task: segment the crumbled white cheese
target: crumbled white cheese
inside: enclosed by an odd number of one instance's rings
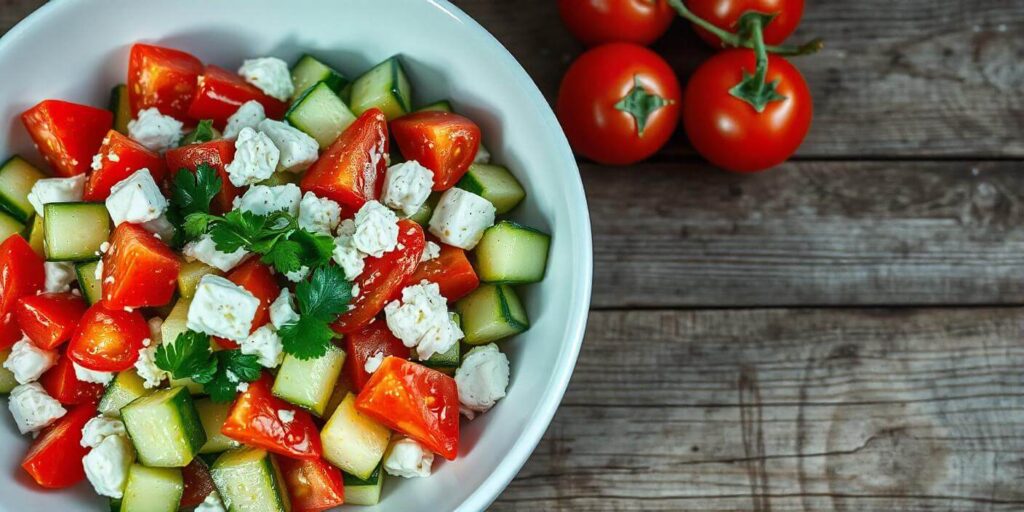
[[[284,122],[266,119],[259,123],[258,129],[269,137],[280,151],[280,157],[278,167],[278,171],[299,172],[304,170],[317,160],[319,149],[317,141],[305,133]]]
[[[475,412],[484,412],[490,409],[497,401],[505,396],[509,380],[509,362],[506,356],[500,352],[494,342],[486,345],[475,347],[464,356],[462,363],[456,371],[455,378],[462,407]]]
[[[58,356],[56,352],[39,348],[25,336],[19,341],[14,344],[3,366],[12,372],[17,382],[23,384],[35,381],[47,370],[56,364]]]
[[[70,284],[77,279],[73,264],[64,262],[52,262],[48,261],[44,263],[45,275],[45,291],[49,293],[61,293],[70,291]]]
[[[263,325],[239,343],[242,354],[258,356],[258,363],[267,368],[273,368],[281,364],[283,357],[283,349],[282,340],[271,325]]]
[[[453,188],[448,190],[442,195],[429,223],[430,231],[444,243],[467,250],[473,249],[482,237],[485,230],[494,224],[496,210],[492,203],[480,196],[458,188]]]
[[[335,245],[332,254],[333,259],[344,271],[347,279],[351,281],[357,278],[363,271],[366,254],[358,250],[355,246],[352,235],[339,235],[335,240]]]
[[[293,283],[297,283],[305,279],[309,274],[311,270],[307,265],[303,265],[298,269],[284,274],[286,278]]]
[[[290,423],[294,420],[296,412],[292,410],[286,410],[282,409],[277,411],[277,415],[282,422],[286,423]]]
[[[367,201],[355,215],[355,232],[353,239],[355,247],[360,251],[374,257],[381,257],[385,253],[394,250],[397,244],[398,230],[396,214],[378,201]]]
[[[146,389],[157,388],[169,374],[157,366],[155,360],[155,356],[158,344],[151,343],[138,351],[139,356],[134,364],[137,374],[144,380],[143,384]]]
[[[243,128],[256,129],[260,122],[266,119],[265,110],[261,103],[255,100],[250,100],[240,106],[237,111],[228,118],[223,134],[224,139],[235,139]]]
[[[77,202],[82,200],[87,176],[83,174],[67,178],[47,178],[36,181],[27,198],[38,216],[44,217],[44,206],[49,203],[66,202]]]
[[[238,71],[245,81],[255,86],[268,95],[282,101],[288,101],[294,92],[294,87],[288,65],[283,60],[273,57],[250,59],[245,60]]]
[[[427,241],[422,255],[420,261],[423,262],[429,261],[436,258],[440,256],[440,246],[432,241]]]
[[[66,411],[57,400],[48,395],[44,388],[36,382],[16,386],[9,395],[9,408],[19,430],[23,434],[37,431],[49,425],[64,415]]]
[[[83,427],[81,433],[81,439],[80,443],[82,447],[94,448],[100,445],[103,440],[111,436],[126,435],[125,426],[121,420],[103,415],[99,415],[89,420]]]
[[[136,119],[129,121],[128,126],[129,136],[151,151],[162,153],[171,148],[176,147],[183,134],[183,123],[169,116],[162,115],[157,108],[150,108],[140,111]]]
[[[199,261],[225,272],[229,271],[243,261],[249,253],[241,247],[232,253],[225,253],[216,249],[216,245],[211,236],[207,234],[202,236],[198,240],[188,243],[183,249],[183,254],[188,258]]]
[[[285,325],[297,322],[299,317],[294,308],[292,303],[291,292],[286,288],[282,288],[280,294],[271,304],[269,308],[269,312],[271,323],[277,330]]]
[[[385,177],[381,202],[393,209],[402,211],[406,216],[414,215],[426,201],[431,192],[433,184],[433,174],[431,170],[423,166],[413,159],[388,168]]]
[[[260,301],[249,291],[222,277],[210,274],[202,276],[189,308],[186,327],[191,330],[240,342],[248,337]]]
[[[234,208],[259,215],[264,215],[283,210],[293,217],[298,216],[300,200],[302,193],[298,186],[291,184],[276,186],[252,185],[242,197],[234,199]]]
[[[162,215],[154,219],[141,224],[142,227],[149,232],[154,234],[157,239],[169,241],[173,239],[175,232],[174,225],[167,219],[166,215]]]
[[[464,336],[462,331],[450,316],[447,309],[447,300],[441,295],[437,284],[424,281],[419,284],[403,288],[401,302],[394,300],[385,307],[386,321],[389,328],[396,337],[402,340],[404,345],[411,348],[415,347],[420,360],[427,360],[436,353],[445,353]]]
[[[239,382],[236,387],[236,391],[240,393],[244,393],[248,390],[249,386],[249,383],[245,382]]]
[[[95,371],[84,367],[80,365],[76,362],[72,362],[74,370],[77,380],[82,382],[103,384],[104,385],[108,384],[115,376],[114,372]]]
[[[167,209],[168,203],[148,169],[144,168],[136,171],[131,175],[113,186],[105,202],[108,211],[115,225],[119,225],[124,222],[128,222],[137,224],[152,221],[161,217]]]
[[[97,264],[94,270],[94,274],[93,275],[94,279],[99,280],[103,279],[103,274],[104,268],[102,259],[97,261]]]
[[[412,439],[397,435],[391,442],[383,463],[384,470],[391,475],[406,478],[430,477],[434,454]]]
[[[241,130],[235,142],[236,149],[234,159],[225,168],[232,184],[238,187],[251,185],[270,178],[277,168],[280,156],[280,152],[268,136],[251,128],[246,127]]]
[[[215,489],[208,495],[207,495],[203,502],[196,506],[193,512],[226,512],[225,508],[219,494]]]
[[[380,366],[383,361],[384,357],[384,353],[381,351],[376,351],[374,354],[367,358],[366,362],[364,364],[364,369],[366,373],[371,374],[375,372]]]
[[[299,206],[298,226],[314,233],[318,233],[330,235],[340,223],[341,209],[339,204],[332,200],[318,197],[311,192],[306,192],[303,196]]]
[[[96,447],[91,450],[81,461],[87,478],[94,488],[97,494],[114,498],[122,498],[124,489],[127,479],[129,469],[135,459],[135,454],[130,441],[124,435],[108,436]]]

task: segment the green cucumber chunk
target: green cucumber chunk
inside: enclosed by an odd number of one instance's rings
[[[14,217],[4,212],[0,211],[0,241],[5,240],[11,236],[16,235],[21,236],[25,229],[25,225],[16,220]]]
[[[482,282],[513,284],[518,284],[539,282],[544,278],[551,238],[550,236],[538,230],[509,221],[501,221],[485,231],[475,250],[475,257],[478,274]]]
[[[525,190],[509,170],[502,166],[486,164],[472,164],[467,172],[456,185],[456,187],[472,192],[485,198],[493,204],[497,214],[505,214],[517,206],[526,196]]]
[[[380,108],[389,121],[406,114],[411,111],[411,87],[398,56],[394,56],[377,65],[355,80],[352,84],[350,105],[352,112],[358,116],[372,108]]]
[[[51,261],[83,261],[97,258],[100,246],[109,239],[112,227],[111,221],[104,203],[92,202],[77,202],[73,203],[47,203],[44,208],[44,221],[45,247],[47,259]]]
[[[294,101],[311,87],[320,82],[325,84],[336,93],[344,88],[350,82],[340,73],[309,54],[304,54],[291,69],[291,77],[295,91],[291,100]]]
[[[133,368],[118,373],[106,389],[98,405],[98,411],[105,415],[117,418],[121,417],[121,408],[139,398],[149,394],[150,390],[144,387],[144,381]]]
[[[149,467],[134,463],[129,469],[124,495],[119,508],[122,512],[176,512],[184,490],[184,483],[182,473],[179,468],[169,468]]]
[[[19,156],[15,155],[0,165],[0,207],[21,223],[26,223],[30,216],[34,214],[34,208],[28,200],[29,193],[37,181],[47,177],[45,173],[36,168]]]
[[[450,349],[443,353],[436,353],[426,360],[418,361],[423,365],[449,375],[453,375],[461,363],[461,347],[460,343],[454,343]],[[461,319],[457,313],[450,313],[450,315],[457,324],[461,325]],[[415,347],[413,350],[413,359],[419,359],[415,352]]]
[[[0,394],[9,394],[18,384],[12,372],[3,366],[3,364],[8,358],[11,352],[11,348],[8,348],[0,351]]]
[[[382,466],[378,465],[367,479],[364,480],[347,473],[343,473],[343,479],[345,494],[345,503],[353,505],[376,505],[380,499],[385,474],[382,470]]]
[[[441,112],[454,113],[451,103],[447,100],[441,100],[422,107],[415,111],[417,112],[436,111]]]
[[[195,406],[208,440],[199,450],[199,454],[220,453],[235,447],[239,444],[223,434],[221,429],[228,416],[232,403],[217,403],[208,398],[204,398],[195,401]]]
[[[261,449],[242,447],[225,452],[219,456],[210,469],[212,478],[217,489],[228,512],[289,512],[291,507],[281,472],[276,462],[269,452]]]
[[[111,92],[109,108],[114,115],[113,129],[124,135],[128,135],[128,124],[133,118],[129,101],[127,85],[121,84],[114,87]]]
[[[93,260],[77,263],[75,269],[81,291],[86,302],[90,305],[97,303],[102,299],[102,277],[96,278],[96,271],[100,260]]]
[[[132,441],[140,462],[150,467],[182,467],[188,465],[208,439],[207,438],[190,393],[183,387],[176,387],[156,392],[137,399],[121,409],[122,420]]]
[[[502,339],[525,331],[530,326],[526,313],[513,289],[509,285],[483,284],[454,305],[462,320],[462,329],[465,335],[465,342],[474,345],[483,344]]]
[[[332,144],[345,129],[355,121],[356,117],[353,113],[326,83],[320,82],[308,89],[302,96],[298,98],[288,111],[285,116],[289,124],[311,136],[318,142],[320,149],[325,149]]]
[[[361,414],[355,408],[355,394],[349,393],[339,405],[321,431],[321,439],[323,447],[323,458],[346,472],[363,479],[368,479],[381,461],[388,445],[391,433],[388,428]]]
[[[45,259],[44,228],[44,222],[41,216],[35,215],[32,220],[32,224],[29,228],[29,232],[28,241],[34,252],[41,257]]]
[[[424,203],[417,212],[408,218],[424,227],[424,228],[428,227],[429,221],[439,201],[441,194],[438,192],[432,192]]]
[[[289,353],[285,356],[276,376],[272,390],[273,395],[306,409],[318,417],[322,417],[341,372],[346,352],[332,345],[322,357],[305,360],[298,359]]]

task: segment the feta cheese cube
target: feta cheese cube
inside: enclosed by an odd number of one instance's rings
[[[76,202],[82,200],[86,181],[86,174],[65,178],[47,178],[38,180],[33,186],[27,198],[38,216],[44,217],[44,206],[49,203],[62,202]]]
[[[491,157],[490,153],[485,146],[481,143],[479,146],[478,151],[474,157],[473,163],[487,164],[490,163]]]
[[[280,295],[270,304],[269,311],[271,322],[275,329],[279,329],[285,325],[297,322],[300,316],[295,312],[290,291],[286,288],[282,288]]]
[[[292,410],[280,409],[282,410],[278,410],[277,415],[280,420],[285,423],[291,423],[295,418],[296,413]]]
[[[133,139],[152,151],[162,153],[171,148],[176,147],[183,134],[183,123],[169,116],[162,115],[157,108],[151,108],[140,111],[136,119],[129,121],[128,126],[129,136]]]
[[[233,160],[225,168],[232,184],[238,187],[251,185],[270,178],[276,169],[280,158],[280,152],[268,136],[251,128],[246,127],[241,129],[235,142],[236,153]]]
[[[135,454],[130,441],[124,435],[108,436],[96,447],[91,450],[81,461],[87,478],[94,488],[97,494],[119,499],[123,497],[123,493],[126,483],[129,469],[135,459]]]
[[[495,207],[487,200],[480,196],[458,188],[453,188],[448,190],[442,195],[429,223],[430,232],[439,238],[444,243],[467,250],[473,249],[482,237],[485,230],[493,225],[495,220]]]
[[[288,272],[284,274],[285,276],[290,282],[297,283],[305,279],[309,274],[311,270],[308,266],[304,265],[298,269],[294,271]]]
[[[462,331],[449,314],[447,308],[447,300],[441,295],[437,284],[423,281],[419,284],[403,288],[401,302],[397,300],[391,302],[385,307],[386,321],[389,328],[395,336],[401,340],[406,347],[415,348],[420,360],[427,360],[436,353],[444,353],[463,337]]]
[[[155,219],[141,224],[143,228],[153,234],[157,238],[169,242],[173,239],[176,230],[164,214]]]
[[[268,95],[282,101],[288,101],[294,92],[294,88],[288,64],[279,58],[271,57],[251,59],[245,60],[237,72],[247,82],[255,86]]]
[[[306,192],[303,196],[299,206],[298,226],[314,233],[318,233],[330,235],[340,223],[341,209],[339,204],[332,200],[318,197],[311,192]]]
[[[252,185],[244,195],[234,200],[234,208],[259,215],[265,215],[282,210],[287,212],[292,216],[298,216],[300,200],[302,193],[298,186],[291,184],[276,186]]]
[[[407,216],[414,215],[426,201],[431,192],[433,184],[433,172],[416,161],[412,160],[389,167],[386,173],[381,201],[390,208],[401,211]]]
[[[360,251],[355,247],[352,235],[339,235],[335,240],[335,245],[332,254],[332,259],[342,268],[345,273],[346,279],[351,281],[357,278],[364,270],[364,261],[366,254]]]
[[[360,251],[374,257],[381,257],[385,253],[394,250],[397,245],[398,229],[397,223],[398,219],[395,213],[377,201],[367,201],[355,215],[355,232],[353,236],[353,242],[356,248]]]
[[[57,352],[39,348],[25,336],[19,341],[14,344],[8,357],[3,366],[14,374],[15,380],[21,384],[26,384],[37,380],[47,370],[56,364],[57,358]]]
[[[193,512],[226,512],[226,510],[219,494],[215,489],[208,495],[207,495],[203,502],[196,506]]]
[[[397,435],[391,442],[383,463],[384,470],[391,475],[406,478],[430,477],[434,454],[412,439]]]
[[[198,240],[188,243],[183,249],[183,254],[188,258],[199,261],[225,272],[229,271],[243,261],[249,253],[241,247],[232,253],[225,253],[216,249],[216,245],[209,234],[201,236]]]
[[[282,342],[277,333],[271,325],[264,325],[256,330],[246,338],[240,342],[240,349],[243,354],[254,355],[258,356],[258,360],[261,365],[268,368],[273,368],[281,364],[283,357],[283,347]]]
[[[509,383],[509,362],[506,356],[500,352],[495,344],[491,344],[475,347],[465,355],[461,365],[456,371],[455,377],[460,401],[463,408],[476,412],[485,412],[495,405],[498,400],[505,397],[507,387]]]
[[[378,351],[374,353],[374,354],[367,358],[366,362],[364,364],[364,369],[366,373],[371,374],[375,372],[379,368],[383,361],[384,357],[384,353],[382,351]]]
[[[143,384],[146,389],[150,389],[158,387],[162,384],[163,380],[169,376],[167,372],[158,367],[155,361],[155,355],[159,344],[150,342],[148,345],[138,351],[139,356],[134,364],[137,374],[144,380]]]
[[[223,134],[224,139],[235,139],[243,128],[247,127],[252,129],[256,129],[260,122],[266,119],[265,110],[261,103],[255,100],[250,100],[240,106],[237,111],[228,118]]]
[[[23,434],[37,431],[49,425],[64,415],[66,411],[57,400],[48,395],[42,386],[36,382],[25,384],[14,387],[9,396],[9,408],[19,430]]]
[[[127,178],[115,184],[105,202],[108,211],[115,225],[119,225],[124,222],[138,224],[156,220],[162,216],[167,209],[168,203],[148,169],[144,168],[135,172]]]
[[[95,371],[84,367],[75,362],[72,362],[74,370],[77,380],[89,383],[97,383],[105,385],[109,383],[114,377],[114,372]]]
[[[45,277],[45,291],[49,293],[62,293],[70,291],[70,284],[77,279],[74,267],[71,263],[61,262],[50,262],[48,261],[44,263]]]
[[[89,420],[82,428],[82,438],[80,442],[82,447],[95,448],[105,439],[111,436],[126,435],[125,426],[121,420],[102,415],[99,415]]]
[[[422,255],[420,261],[423,262],[429,261],[436,258],[440,256],[440,246],[432,241],[427,241]]]
[[[269,137],[280,151],[280,157],[278,165],[278,171],[299,172],[304,170],[317,160],[319,153],[319,145],[314,138],[284,122],[266,119],[259,123],[258,129]]]
[[[210,274],[202,277],[189,308],[186,327],[191,330],[240,342],[248,337],[260,300],[247,290],[222,277]]]

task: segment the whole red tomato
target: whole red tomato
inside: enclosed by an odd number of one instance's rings
[[[737,22],[743,13],[753,11],[775,15],[772,21],[764,28],[763,35],[765,43],[769,45],[778,45],[794,32],[800,21],[804,10],[804,0],[685,0],[685,5],[697,16],[722,29],[734,32],[737,30]],[[710,44],[716,47],[722,47],[721,39],[705,30],[695,26],[697,33]]]
[[[678,123],[681,89],[673,71],[661,57],[644,47],[627,43],[613,43],[594,48],[581,55],[570,67],[562,81],[556,105],[557,114],[572,147],[580,154],[601,163],[622,165],[636,162],[652,155],[668,141]]]
[[[742,80],[744,70],[753,75],[756,67],[754,51],[744,49],[735,49],[718,53],[701,65],[691,77],[684,96],[684,126],[692,144],[703,157],[720,167],[735,172],[756,172],[780,164],[792,155],[800,145],[809,129],[812,117],[812,102],[809,90],[800,72],[785,59],[774,55],[769,56],[766,82],[778,81],[776,91],[785,99],[769,102],[762,113],[757,112],[752,105],[730,94],[730,90]]]
[[[665,33],[676,15],[675,11],[669,6],[666,0],[559,0],[558,4],[560,15],[569,31],[580,41],[589,46],[612,42],[631,42],[644,45],[652,43]]]

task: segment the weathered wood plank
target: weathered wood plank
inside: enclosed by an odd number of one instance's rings
[[[701,164],[656,164],[640,166],[627,171],[585,166],[582,170],[593,223],[595,260],[594,306],[601,307],[812,305],[988,304],[1024,302],[1024,175],[1018,162],[796,162],[757,176],[738,176],[712,170]]]
[[[1024,385],[1023,308],[907,310],[762,310],[594,312],[572,383],[555,420],[534,455],[496,505],[494,510],[698,510],[707,511],[990,510],[1007,511],[1024,509]]]

